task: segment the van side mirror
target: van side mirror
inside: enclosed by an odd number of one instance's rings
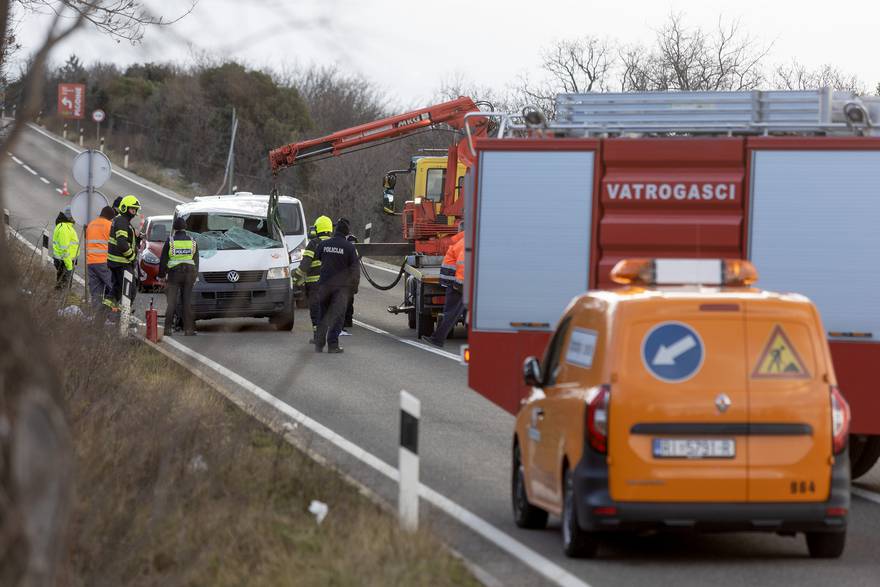
[[[526,358],[523,364],[523,379],[526,386],[542,388],[542,374],[540,365],[536,357],[531,356]]]
[[[383,181],[382,209],[385,214],[394,215],[394,191],[396,184],[396,175],[392,173],[389,173],[384,176]]]

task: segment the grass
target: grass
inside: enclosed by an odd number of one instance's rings
[[[61,583],[77,585],[476,585],[466,567],[425,530],[409,535],[399,530],[395,519],[332,471],[321,466],[232,405],[197,377],[137,340],[119,338],[115,332],[83,317],[60,318],[56,310],[64,305],[52,290],[53,276],[19,248],[23,298],[31,307],[34,327],[51,333],[50,362],[59,366],[75,454],[75,500],[69,531],[69,556]],[[329,513],[321,525],[307,509],[314,498],[329,504]]]

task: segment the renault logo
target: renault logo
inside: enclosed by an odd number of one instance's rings
[[[234,283],[239,281],[240,277],[237,271],[233,270],[227,273],[227,278],[229,282]]]
[[[715,398],[715,405],[719,413],[725,413],[731,404],[730,398],[726,394],[722,393]]]

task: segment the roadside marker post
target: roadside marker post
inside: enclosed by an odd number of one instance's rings
[[[419,475],[418,432],[420,413],[420,402],[417,398],[402,389],[400,395],[400,437],[399,460],[399,519],[401,527],[406,531],[413,532],[418,529],[419,499]]]
[[[121,303],[122,306],[119,321],[120,332],[123,336],[127,334],[131,313],[131,296],[133,284],[133,273],[129,270],[124,271],[123,287]]]
[[[123,167],[128,170],[129,163],[129,159],[130,147],[126,146],[124,150],[124,156]]]
[[[80,128],[79,133],[79,146],[82,147],[84,143],[84,128]]]
[[[49,241],[50,239],[48,230],[44,230],[41,236],[41,255],[43,264],[49,262]]]
[[[101,137],[100,140],[100,145],[99,149],[101,153],[104,153],[105,143],[105,137]]]
[[[68,128],[68,123],[65,122],[63,126],[63,130],[62,137],[64,140],[67,140]]]
[[[365,226],[364,239],[363,243],[369,244],[371,241],[371,237],[372,223],[367,223]]]
[[[3,220],[4,230],[5,230],[9,227],[10,223],[10,215],[9,210],[4,208],[3,211]]]

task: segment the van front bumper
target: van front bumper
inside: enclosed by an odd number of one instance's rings
[[[292,291],[289,278],[268,280],[264,279],[257,282],[232,284],[197,282],[192,293],[192,303],[195,319],[205,319],[231,317],[270,317],[282,313],[292,311]]]
[[[709,532],[728,531],[751,531],[784,533],[807,532],[841,532],[846,530],[850,499],[850,477],[848,452],[837,455],[833,466],[829,499],[823,502],[776,502],[772,503],[744,502],[618,502],[611,499],[608,482],[608,467],[603,456],[586,447],[584,456],[574,471],[574,485],[579,525],[586,531],[605,532],[662,530],[667,531],[684,530]]]

